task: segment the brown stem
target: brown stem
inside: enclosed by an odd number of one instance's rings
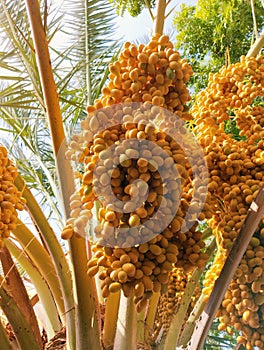
[[[157,7],[157,13],[155,18],[154,27],[154,34],[162,34],[163,32],[165,17],[166,4],[166,0],[158,0]]]
[[[151,9],[149,2],[146,0],[144,0],[144,2],[149,12],[150,16],[152,20],[153,22],[155,18]]]
[[[11,255],[8,249],[4,246],[0,251],[0,257],[5,277],[10,293],[15,302],[19,308],[32,329],[36,340],[40,348],[42,347],[42,341],[40,332],[37,321],[36,316],[31,303],[27,292],[20,275],[14,263]]]
[[[46,35],[41,18],[39,3],[37,0],[26,0],[27,9],[29,17],[38,67],[40,76],[41,85],[44,97],[45,107],[51,133],[54,154],[57,167],[58,176],[61,189],[61,195],[63,199],[65,214],[69,215],[69,197],[74,191],[74,182],[70,162],[65,159],[66,144],[64,128],[63,126],[58,94],[53,74]]]
[[[60,184],[63,202],[63,206],[66,216],[69,216],[70,210],[70,197],[74,190],[74,180],[70,162],[65,159],[66,145],[65,135],[60,108],[58,95],[52,70],[46,34],[43,27],[38,0],[25,0],[26,3],[33,39],[41,83],[51,135],[59,182]],[[100,342],[98,324],[97,320],[98,316],[95,300],[96,291],[90,278],[87,277],[86,270],[87,257],[85,240],[74,237],[70,241],[70,254],[73,267],[73,272],[75,285],[76,305],[76,344],[74,340],[75,334],[75,330],[70,327],[67,330],[67,335],[72,334],[70,349],[74,349],[83,350],[100,348]]]
[[[241,260],[246,250],[251,238],[258,227],[264,213],[264,186],[262,186],[255,200],[251,205],[238,237],[235,242],[224,265],[219,277],[216,281],[213,290],[206,306],[200,317],[196,330],[194,331],[191,339],[186,349],[191,350],[198,350],[202,349],[213,320],[218,309],[223,299],[224,295]]]
[[[33,350],[39,350],[43,349],[43,345],[40,346],[37,341],[31,327],[29,323],[14,300],[14,299],[9,293],[4,285],[5,285],[4,281],[0,278],[0,301],[1,307],[5,314],[13,330],[17,340],[20,346],[19,349],[28,350],[28,349]],[[2,348],[2,342],[1,344],[1,350]]]

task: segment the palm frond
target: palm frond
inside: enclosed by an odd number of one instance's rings
[[[59,198],[55,166],[45,114],[45,108],[32,40],[24,1],[0,0],[0,7],[1,27],[3,31],[3,50],[0,54],[0,68],[4,69],[0,90],[0,97],[1,139],[5,140],[13,158],[23,160],[18,162],[19,169],[30,188],[39,189],[38,193],[42,205],[48,204],[60,223],[61,217],[57,209]],[[57,3],[45,8],[46,2],[41,2],[43,22],[49,44],[53,69],[59,96],[62,114],[67,136],[69,139],[76,124],[85,117],[85,107],[87,103],[92,103],[100,94],[108,74],[108,64],[113,58],[117,45],[114,35],[115,28],[114,21],[116,14],[108,0],[79,0],[73,3],[68,0],[64,0],[58,8]]]
[[[116,14],[108,0],[101,0],[97,1],[93,0],[78,0],[74,2],[65,0],[64,11],[70,15],[64,17],[64,31],[68,38],[70,43],[74,44],[70,53],[74,66],[79,65],[80,68],[75,78],[81,89],[86,92],[86,103],[91,104],[99,96],[100,88],[103,84],[102,81],[106,80],[105,74],[108,65],[117,47],[118,40],[115,37],[115,22]]]
[[[14,53],[13,58],[13,63],[15,67],[19,67],[25,80],[29,82],[33,85],[35,95],[39,102],[44,106],[41,88],[40,90],[39,77],[35,57],[32,47],[32,41],[30,35],[29,23],[28,22],[25,13],[25,3],[20,1],[17,2],[0,0],[0,14],[1,12],[0,21],[2,30],[4,30],[5,34],[4,38],[7,46],[12,48]]]
[[[40,113],[41,109],[37,111],[36,109],[28,110],[23,110],[10,108],[0,107],[1,117],[0,141],[5,144],[13,158],[15,158],[21,175],[23,175],[26,182],[31,188],[37,190],[37,194],[41,197],[40,202],[44,205],[48,202],[51,209],[57,218],[58,222],[62,220],[58,208],[57,210],[59,197],[55,171],[55,167],[51,144],[48,142],[49,138],[45,117]]]

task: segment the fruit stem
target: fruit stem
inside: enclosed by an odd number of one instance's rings
[[[120,300],[120,291],[119,291],[115,293],[110,293],[110,294],[107,298],[106,304],[104,321],[103,336],[103,344],[106,349],[113,346],[116,332],[116,327],[117,323],[119,306]]]
[[[5,286],[4,280],[1,277],[0,282],[0,289],[1,307],[5,314],[15,334],[21,349],[40,350],[43,348],[39,345],[37,341],[30,325],[25,317],[15,302],[13,298],[8,292]],[[2,342],[1,344],[1,350],[2,348]]]
[[[133,296],[127,297],[124,296],[123,292],[121,292],[120,304],[117,324],[117,328],[114,346],[113,350],[137,350],[137,321],[136,308],[133,300]]]
[[[172,320],[165,342],[164,348],[167,350],[174,350],[178,344],[178,340],[180,335],[181,329],[182,331],[184,321],[191,299],[198,284],[201,276],[203,272],[203,270],[196,269],[193,273],[186,286],[179,308],[176,313]],[[215,250],[216,246],[215,238],[210,244],[206,251],[206,254],[211,255],[214,250]]]
[[[222,301],[226,291],[239,264],[248,246],[252,237],[258,226],[264,214],[264,184],[260,189],[254,202],[252,202],[238,236],[228,256],[220,274],[220,275],[216,281],[212,292],[204,310],[201,315],[195,331],[194,331],[186,349],[197,350],[202,349],[213,320],[218,309]]]
[[[166,0],[158,0],[157,7],[157,12],[154,23],[154,34],[161,34],[162,36],[164,26],[165,16],[165,12],[167,4],[166,5]]]
[[[146,326],[145,337],[148,341],[149,337],[149,330],[153,330],[154,328],[154,323],[156,315],[158,305],[160,296],[160,292],[154,292],[150,300],[148,311],[146,319]]]

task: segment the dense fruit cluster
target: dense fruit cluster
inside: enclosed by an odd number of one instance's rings
[[[240,229],[248,209],[264,180],[263,166],[264,162],[263,153],[264,142],[263,117],[264,107],[257,102],[262,101],[264,94],[264,61],[261,55],[257,59],[252,57],[248,58],[242,57],[240,63],[230,65],[221,69],[218,73],[210,76],[208,87],[198,95],[197,101],[192,110],[196,126],[195,130],[200,143],[204,149],[208,166],[210,172],[209,199],[211,206],[212,218],[209,225],[215,230],[219,244],[229,250]],[[234,139],[234,135],[228,133],[228,128],[231,125],[239,131],[238,139]]]
[[[10,159],[8,158],[8,154],[6,148],[0,144],[0,247],[4,246],[4,239],[9,237],[11,231],[16,228],[17,214],[17,210],[23,210],[24,206],[24,201],[19,192],[14,184],[14,181],[17,175],[17,169]]]
[[[169,134],[159,129],[156,116],[165,116],[159,107],[146,102],[135,110],[128,104],[111,106],[88,116],[89,125],[100,114],[109,112],[109,119],[98,118],[98,129],[96,135],[86,147],[84,161],[86,165],[81,178],[82,186],[79,192],[80,197],[78,214],[78,218],[74,220],[74,230],[80,234],[80,226],[76,228],[81,220],[84,205],[90,206],[96,195],[94,189],[99,188],[99,193],[104,195],[98,213],[99,225],[95,227],[94,232],[98,239],[93,248],[94,254],[88,265],[88,274],[92,276],[99,271],[99,277],[102,281],[102,293],[105,298],[111,293],[122,289],[126,296],[134,295],[138,310],[145,306],[153,291],[159,291],[163,285],[168,283],[168,275],[174,264],[189,269],[195,266],[203,268],[208,258],[206,254],[202,252],[204,245],[201,234],[194,223],[185,232],[181,232],[182,226],[187,225],[187,210],[191,213],[189,220],[196,218],[197,203],[190,204],[192,196],[192,178],[189,163],[180,147]],[[175,165],[182,180],[178,181],[171,170]],[[112,119],[117,120],[117,114],[121,119],[117,125],[107,126]],[[111,157],[109,151],[115,145],[115,156]],[[123,206],[125,210],[115,210],[114,204]],[[196,151],[192,150],[192,156],[197,162]],[[145,144],[146,140],[152,143],[152,148]],[[116,199],[111,200],[111,190]],[[177,209],[177,199],[181,200]],[[137,207],[137,200],[142,204]],[[170,128],[175,129],[174,122]],[[135,139],[139,141],[138,149]],[[166,129],[170,130],[169,122]],[[71,204],[72,209],[76,199]],[[134,133],[133,138],[130,131]]]
[[[210,175],[208,202],[211,212],[208,222],[216,237],[218,245],[218,251],[211,267],[205,275],[203,294],[209,295],[226,259],[228,252],[237,236],[250,206],[264,182],[264,109],[263,105],[264,89],[264,61],[263,56],[256,57],[242,57],[240,62],[222,68],[219,72],[210,76],[208,87],[198,95],[197,100],[192,110],[195,124],[195,131],[200,143],[204,150]],[[243,342],[247,344],[247,349],[253,349],[253,343],[261,349],[264,345],[259,346],[263,333],[259,319],[262,318],[261,302],[257,304],[262,297],[264,290],[252,291],[252,281],[263,279],[262,260],[258,255],[262,255],[263,241],[258,236],[253,238],[253,243],[249,246],[223,303],[220,329],[229,328],[233,325],[242,331],[244,338]],[[258,276],[253,273],[255,268]],[[258,301],[253,302],[256,297]],[[248,277],[244,275],[248,272]]]
[[[219,246],[216,252],[212,263],[206,272],[204,277],[203,284],[202,292],[204,295],[204,301],[207,302],[209,298],[213,288],[216,280],[219,276],[226,260],[228,255],[228,250],[224,249]]]
[[[169,275],[169,279],[167,292],[161,295],[157,311],[154,330],[156,333],[161,331],[166,335],[169,329],[172,320],[181,302],[187,284],[192,274],[192,271],[186,272],[181,268],[174,268]],[[188,311],[186,315],[186,321],[188,316],[193,308],[195,303],[199,297],[201,291],[199,286],[198,286],[192,296]]]
[[[248,350],[256,348],[264,349],[264,262],[264,229],[262,228],[253,237],[237,269],[234,277],[226,293],[220,309],[218,315],[220,321],[219,330],[225,330],[232,334],[233,328],[241,333],[237,340],[245,346]]]
[[[88,112],[118,103],[135,102],[149,102],[154,105],[161,106],[172,112],[177,112],[177,115],[189,120],[190,116],[184,109],[186,102],[190,100],[190,95],[186,85],[190,78],[193,72],[191,67],[185,60],[181,58],[179,53],[173,49],[173,45],[169,40],[168,35],[155,35],[147,45],[141,44],[138,46],[129,42],[125,43],[117,61],[113,62],[109,67],[110,72],[108,85],[102,89],[102,97],[92,106],[87,107]]]
[[[88,264],[88,274],[92,276],[98,273],[101,283],[103,298],[122,289],[126,296],[133,295],[139,312],[145,305],[154,291],[160,291],[163,285],[168,284],[168,276],[174,265],[188,270],[195,266],[203,268],[209,257],[203,252],[204,244],[196,223],[197,215],[201,210],[199,200],[205,201],[207,172],[196,144],[192,142],[182,119],[189,120],[191,116],[184,109],[184,105],[190,98],[186,85],[192,72],[190,67],[173,48],[167,36],[156,36],[146,45],[137,46],[126,43],[117,61],[110,65],[109,83],[102,91],[102,98],[87,108],[88,114],[87,118],[81,122],[81,132],[73,137],[67,156],[78,164],[84,163],[83,171],[78,173],[82,187],[72,197],[71,207],[72,215],[62,233],[62,238],[69,238],[74,234],[83,235],[91,216],[91,211],[96,201],[99,224],[93,230],[93,256]],[[202,212],[198,218],[202,219],[206,216]],[[199,173],[199,177],[195,177],[194,172]],[[188,148],[188,157],[184,152]]]

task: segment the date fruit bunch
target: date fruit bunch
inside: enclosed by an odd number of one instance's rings
[[[14,183],[15,179],[17,176],[17,169],[14,163],[9,159],[7,150],[4,146],[0,144],[0,247],[4,247],[4,239],[9,237],[11,231],[16,228],[17,217],[18,215],[17,210],[24,210],[24,200],[21,194],[18,190]]]
[[[185,125],[191,116],[185,106],[190,97],[186,84],[192,73],[191,67],[173,48],[168,36],[155,35],[148,44],[138,46],[126,42],[117,60],[108,66],[110,71],[108,84],[103,88],[101,97],[92,105],[87,107],[88,117],[81,121],[81,131],[72,138],[67,155],[76,165],[77,171],[83,165],[77,173],[77,179],[80,183],[80,187],[72,196],[70,205],[72,210],[71,214],[62,233],[63,238],[68,239],[74,235],[85,236],[85,231],[89,231],[93,255],[88,264],[88,273],[91,277],[97,274],[101,281],[102,295],[106,297],[111,293],[122,290],[127,297],[133,295],[138,311],[145,307],[153,292],[158,292],[168,284],[170,272],[176,265],[188,271],[195,267],[203,268],[209,256],[203,252],[204,244],[198,225],[197,218],[204,219],[206,215],[200,200],[205,201],[206,193],[206,170],[203,166],[203,160]]]
[[[204,150],[208,168],[210,173],[208,204],[211,209],[212,218],[207,221],[214,232],[218,245],[218,250],[212,265],[205,275],[203,293],[208,297],[227,257],[229,251],[237,237],[248,211],[264,181],[264,59],[261,55],[255,58],[242,56],[239,62],[221,68],[219,72],[210,75],[208,87],[198,95],[192,111],[195,125],[195,132],[200,143]],[[239,266],[219,311],[220,319],[220,329],[226,329],[232,333],[232,327],[242,332],[239,340],[249,349],[256,347],[263,349],[264,332],[263,315],[264,291],[262,281],[264,277],[263,266],[263,221],[255,234]]]

